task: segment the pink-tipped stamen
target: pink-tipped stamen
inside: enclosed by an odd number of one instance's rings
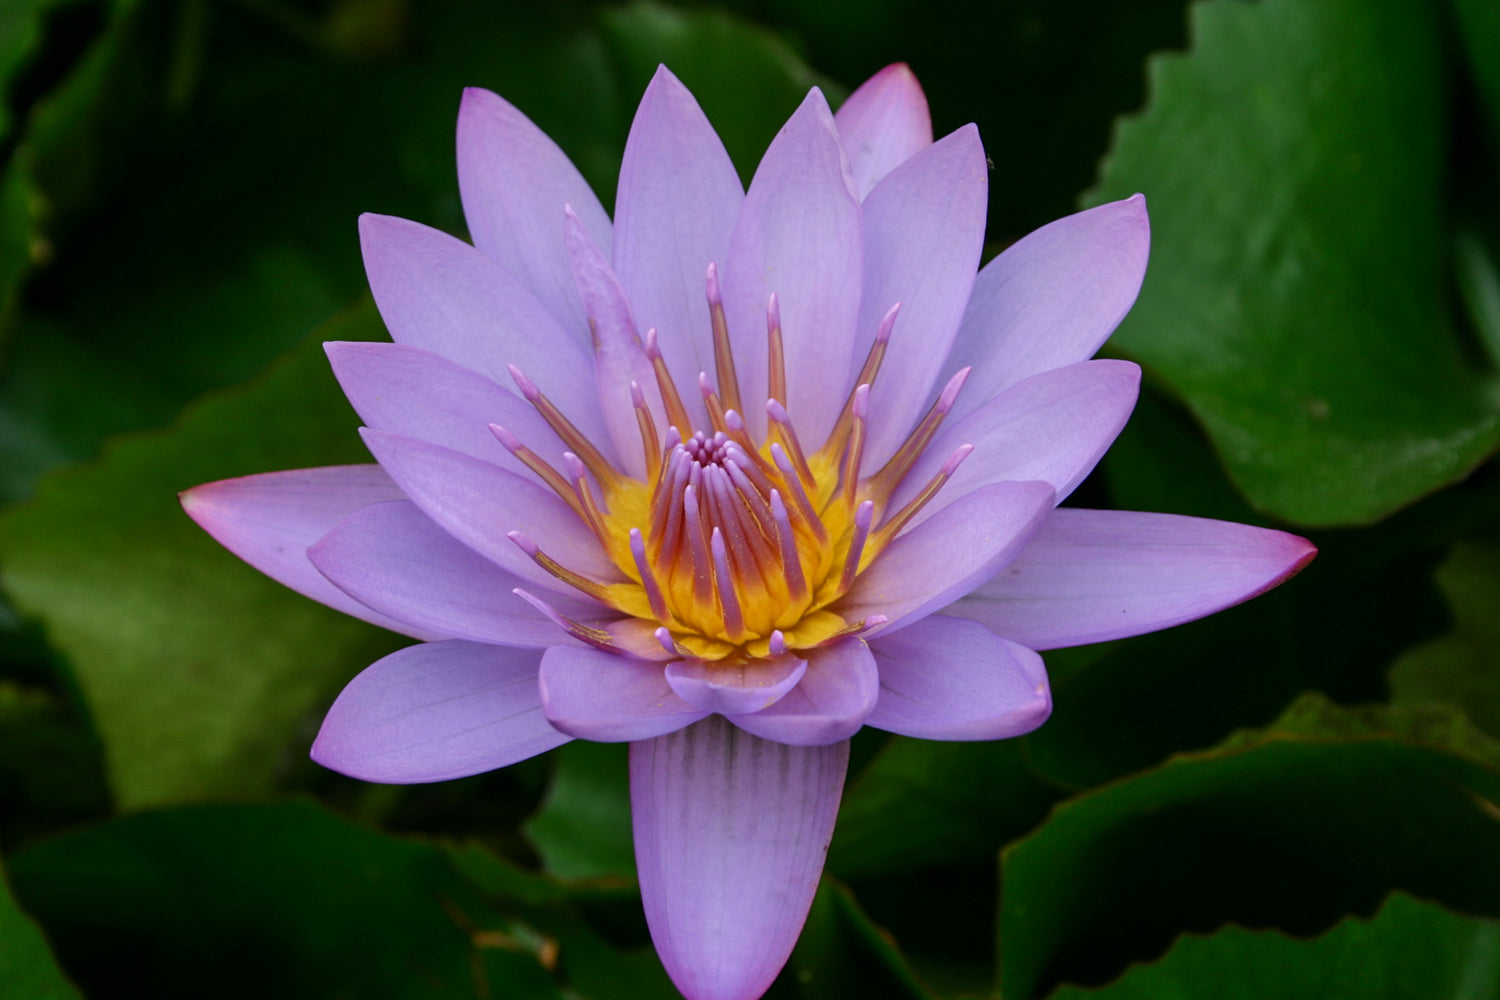
[[[768,298],[767,312],[768,360],[768,396],[773,399],[787,399],[787,386],[785,356],[778,296],[773,291]]]
[[[974,449],[973,444],[964,444],[955,450],[917,495],[897,512],[888,517],[876,532],[876,545],[883,549],[937,493]]]
[[[690,478],[695,481],[684,488],[682,508],[684,519],[684,532],[687,538],[692,567],[694,596],[701,606],[713,600],[711,559],[698,500],[698,491],[693,484],[700,478],[691,474],[698,471],[699,467],[695,465],[690,468]]]
[[[874,517],[874,503],[867,500],[860,504],[855,513],[853,534],[839,583],[838,593],[845,593],[852,585],[859,569],[859,564]]]
[[[573,452],[564,452],[563,457],[565,466],[581,511],[582,518],[602,544],[608,548],[610,536],[605,526],[603,517],[586,477],[586,470],[582,461]]]
[[[632,403],[635,412],[647,468],[648,479],[656,479],[660,469],[662,452],[656,426],[643,392],[638,383],[632,380],[630,384]]]
[[[507,365],[508,370],[523,395],[542,416],[558,435],[567,447],[580,456],[596,480],[607,489],[617,483],[618,475],[612,465],[603,455],[531,381],[514,365]]]
[[[772,458],[791,491],[794,504],[801,518],[822,545],[827,543],[828,532],[804,487],[802,478],[796,472],[789,457],[779,443],[773,443],[770,447]]]
[[[870,490],[877,495],[889,496],[898,486],[928,446],[947,415],[951,410],[971,370],[966,366],[949,379],[939,397],[897,451],[870,480]]]
[[[488,429],[507,450],[535,474],[582,518],[587,519],[585,511],[565,477],[533,451],[524,445],[512,432],[500,425],[490,424]]]
[[[558,579],[572,587],[603,603],[610,604],[607,590],[603,585],[561,565],[547,555],[527,536],[519,530],[507,531],[507,537],[515,544],[536,564]]]
[[[716,265],[710,261],[706,274],[706,293],[710,313],[716,374],[725,408],[741,409],[741,395],[732,351]]]
[[[791,423],[788,411],[775,396],[767,400],[766,407],[768,416],[772,422],[774,432],[787,449],[795,465],[798,475],[803,478],[804,482],[811,483],[816,481],[812,473],[801,444]]]
[[[623,655],[625,651],[613,642],[613,638],[607,631],[581,623],[562,614],[549,603],[521,588],[514,588],[512,593],[526,601],[564,631],[568,634],[593,647],[610,653]]]
[[[778,657],[786,654],[787,648],[785,637],[782,630],[773,630],[769,638],[769,651],[773,657]]]
[[[668,620],[668,612],[665,597],[648,561],[643,537],[639,529],[633,527],[630,531],[630,549],[651,609],[654,616],[660,621]]]
[[[647,359],[651,362],[658,386],[669,421],[685,436],[693,431],[692,423],[661,353],[656,328],[649,328],[646,334],[644,348]]]
[[[715,586],[718,596],[720,609],[724,620],[726,633],[736,641],[744,635],[744,617],[734,585],[734,577],[730,570],[726,547],[721,529],[716,526],[712,529],[710,545],[715,573]]]
[[[846,504],[852,507],[856,502],[859,484],[859,475],[867,432],[867,419],[869,406],[870,384],[864,383],[856,388],[850,404],[850,412],[852,416],[851,431],[841,471],[842,491]]]
[[[779,491],[773,490],[770,494],[770,507],[779,545],[783,575],[790,599],[796,603],[808,599],[809,591],[803,571],[792,525],[785,505]]]

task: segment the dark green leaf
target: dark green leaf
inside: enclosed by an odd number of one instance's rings
[[[0,550],[5,552],[3,583],[22,611],[43,621],[52,644],[70,661],[104,742],[111,787],[124,808],[204,797],[260,795],[270,788],[286,754],[304,752],[310,713],[365,664],[393,646],[392,636],[287,591],[226,553],[181,512],[175,494],[201,482],[260,471],[362,460],[354,417],[338,391],[317,343],[310,342],[248,389],[205,400],[172,429],[121,441],[99,463],[57,474],[35,501],[0,514]],[[368,306],[322,328],[317,339],[359,339],[379,332]]]
[[[1500,140],[1500,6],[1485,0],[1452,0],[1469,71],[1478,90],[1481,102],[1488,115],[1493,137]]]
[[[17,905],[4,876],[0,873],[0,940],[5,943],[0,949],[0,994],[20,1000],[76,1000],[81,996],[58,968],[42,933]]]
[[[1212,752],[1177,757],[1161,767],[1075,798],[1058,807],[1046,824],[1002,853],[1001,992],[1009,1000],[1037,997],[1061,980],[1095,985],[1111,979],[1130,963],[1154,958],[1183,932],[1206,933],[1229,921],[1305,934],[1320,932],[1347,913],[1369,913],[1394,888],[1409,891],[1468,911],[1500,915],[1500,773],[1496,745],[1451,712],[1353,711],[1308,697],[1265,732],[1242,734]]]
[[[540,810],[525,824],[525,831],[549,873],[567,879],[617,878],[636,879],[632,840],[626,745],[574,741],[549,755],[554,763],[552,784]]]
[[[1438,10],[1422,0],[1369,4],[1358,1],[1269,0],[1256,4],[1216,0],[1193,7],[1191,54],[1157,56],[1150,65],[1150,104],[1140,117],[1123,122],[1092,203],[1144,191],[1150,200],[1153,225],[1152,264],[1139,302],[1113,342],[1170,384],[1206,427],[1235,482],[1260,508],[1303,525],[1367,522],[1463,476],[1493,450],[1500,437],[1495,381],[1465,356],[1454,323],[1445,267],[1444,207],[1446,126]]]
[[[1230,926],[1210,937],[1185,936],[1156,964],[1134,968],[1116,982],[1096,991],[1066,987],[1053,994],[1053,1000],[1282,1000],[1486,1000],[1500,994],[1500,922],[1462,916],[1399,893],[1392,895],[1371,919],[1347,919],[1317,940],[1301,941],[1276,933]]]

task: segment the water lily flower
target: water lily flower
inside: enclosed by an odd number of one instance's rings
[[[666,970],[691,1000],[758,998],[784,965],[809,909],[833,829],[852,735],[863,726],[934,740],[1015,737],[1043,723],[1052,707],[1040,650],[1134,635],[1206,615],[1277,585],[1313,556],[1307,541],[1278,531],[1172,515],[1059,508],[1119,433],[1137,398],[1139,369],[1124,360],[1089,360],[1133,303],[1146,267],[1149,223],[1141,196],[1067,216],[1024,238],[980,270],[988,163],[973,125],[933,142],[925,96],[907,67],[879,72],[833,113],[815,88],[778,133],[746,189],[693,96],[663,67],[643,95],[624,154],[612,220],[565,154],[514,107],[483,89],[465,93],[458,119],[458,178],[472,244],[404,219],[365,215],[359,225],[371,289],[394,343],[328,343],[327,353],[378,464],[281,472],[206,484],[183,494],[187,513],[243,560],[316,600],[419,640],[359,673],[331,707],[311,754],[327,767],[373,782],[434,782],[505,766],[574,739],[628,741],[635,847],[646,918]]]

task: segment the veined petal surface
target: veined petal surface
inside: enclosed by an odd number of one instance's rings
[[[800,683],[772,705],[756,713],[729,716],[735,725],[762,738],[799,746],[826,745],[850,738],[862,725],[876,703],[879,687],[876,663],[866,643],[859,638],[847,637],[829,645],[808,651],[808,670]]]
[[[1138,196],[1092,208],[1058,220],[1032,232],[1001,253],[980,272],[949,359],[949,369],[972,365],[972,371],[950,419],[959,417],[1020,380],[1036,373],[1091,358],[1134,304],[1145,273],[1149,246],[1149,226],[1144,197]]]
[[[862,199],[894,168],[932,143],[933,135],[928,104],[916,76],[906,64],[897,63],[880,70],[853,92],[834,115],[839,134],[848,155],[858,195]]]
[[[777,703],[802,680],[807,670],[807,661],[792,655],[727,664],[708,664],[696,659],[675,660],[665,666],[665,680],[677,694],[696,708],[727,715],[736,715],[761,711]]]
[[[405,498],[403,492],[378,465],[327,467],[259,474],[200,485],[184,492],[180,498],[186,513],[223,546],[261,572],[292,589],[337,610],[388,629],[420,639],[442,638],[439,633],[421,630],[365,606],[329,582],[306,557],[308,548],[350,514],[370,504]]]
[[[822,746],[793,746],[760,739],[715,716],[675,733],[631,745],[630,768],[635,850],[644,906],[655,946],[674,983],[688,1000],[751,1000],[762,995],[785,964],[808,913],[822,870],[847,769],[848,742]]]
[[[402,649],[376,662],[351,681],[331,707],[312,749],[312,758],[327,767],[362,780],[390,783],[432,782],[467,776],[509,765],[565,743],[570,738],[550,727],[542,713],[536,680],[539,652],[458,641],[423,643]]]
[[[555,727],[572,735],[599,742],[644,741],[682,728],[707,716],[709,711],[685,702],[667,682],[662,664],[589,648],[557,646],[547,651],[542,660],[539,685],[546,715]]]
[[[1280,584],[1307,564],[1317,552],[1305,539],[1283,532],[1224,521],[1167,514],[1061,508],[1053,512],[1012,564],[951,608],[951,613],[977,620],[995,632],[1034,649],[1050,649],[1123,638],[1187,622],[1244,601]]]
[[[457,140],[458,179],[465,217],[475,246],[513,276],[565,325],[578,344],[587,345],[587,324],[573,283],[563,243],[564,206],[571,205],[596,245],[608,249],[612,244],[612,226],[597,197],[563,151],[522,113],[498,95],[477,87],[464,91],[458,119]]]
[[[878,638],[871,644],[880,674],[880,698],[865,724],[910,737],[938,740],[990,740],[1018,736],[1039,727],[1051,713],[1051,694],[1041,657],[1032,650],[994,634],[976,622],[933,614],[893,634]]]

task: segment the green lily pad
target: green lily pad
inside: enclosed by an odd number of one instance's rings
[[[1122,120],[1091,204],[1143,191],[1150,201],[1153,229],[1152,261],[1139,301],[1112,342],[1179,394],[1210,434],[1232,479],[1258,508],[1299,524],[1366,523],[1464,476],[1500,444],[1500,385],[1465,353],[1449,293],[1444,204],[1447,136],[1440,9],[1422,0],[1269,0],[1256,4],[1215,0],[1192,7],[1190,53],[1157,55],[1149,64],[1150,102],[1138,117]]]
[[[1230,921],[1305,935],[1321,932],[1346,914],[1370,914],[1391,890],[1402,889],[1469,912],[1500,916],[1500,824],[1494,819],[1500,796],[1500,748],[1451,711],[1344,710],[1310,695],[1267,730],[1239,735],[1211,752],[1179,756],[1160,767],[1076,797],[1059,806],[1043,826],[1002,853],[1000,991],[1009,1000],[1030,1000],[1063,981],[1095,986],[1113,978],[1131,963],[1154,959],[1182,932],[1207,933]]]
[[[635,879],[636,873],[632,842],[627,750],[626,745],[574,741],[549,754],[554,769],[549,791],[540,809],[525,823],[524,830],[549,873],[564,879]]]
[[[124,808],[204,798],[258,796],[270,790],[288,752],[303,753],[313,712],[361,668],[396,644],[392,635],[320,606],[263,577],[218,546],[182,513],[175,494],[200,482],[275,469],[362,461],[355,417],[338,391],[317,342],[309,342],[260,382],[197,404],[175,428],[120,441],[96,464],[65,471],[48,480],[36,500],[0,513],[0,550],[5,552],[2,583],[22,612],[41,621],[53,646],[69,661],[102,738],[110,785]],[[373,308],[365,307],[326,325],[315,340],[368,338],[380,334]]]
[[[0,940],[6,943],[0,951],[0,994],[26,1000],[80,1000],[81,996],[59,969],[40,930],[17,905],[4,876],[0,873]]]
[[[1131,969],[1118,981],[1096,991],[1066,986],[1052,995],[1053,1000],[1264,1000],[1409,1000],[1414,997],[1480,1000],[1500,994],[1500,921],[1467,917],[1397,892],[1369,919],[1347,919],[1314,941],[1297,940],[1278,933],[1230,927],[1208,937],[1189,936],[1179,940],[1160,962]]]

